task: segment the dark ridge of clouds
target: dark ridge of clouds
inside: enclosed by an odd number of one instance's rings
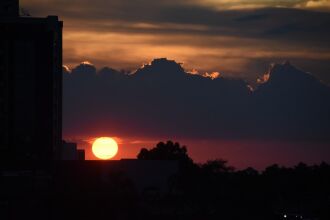
[[[330,104],[328,100],[330,100],[330,88],[311,75],[296,68],[288,62],[282,65],[274,65],[269,72],[269,78],[267,82],[260,85],[253,95],[253,104],[257,107],[259,114],[257,114],[256,121],[264,124],[266,128],[260,130],[261,136],[268,136],[275,133],[279,130],[284,133],[290,134],[292,139],[305,139],[310,140],[327,139],[330,131]]]
[[[85,61],[79,65],[73,69],[72,68],[71,74],[74,75],[79,75],[79,77],[93,77],[96,73],[96,67],[89,62]]]
[[[111,134],[119,136],[182,138],[234,139],[299,140],[329,141],[330,125],[330,88],[321,83],[311,75],[303,72],[288,64],[282,65],[275,65],[269,72],[269,80],[257,88],[255,92],[251,92],[244,81],[235,79],[219,78],[213,79],[187,73],[175,62],[164,60],[155,60],[151,64],[137,70],[135,74],[125,74],[113,69],[103,69],[97,73],[93,71],[95,67],[90,64],[81,65],[72,71],[80,70],[84,73],[64,74],[64,134],[69,135],[92,135]]]

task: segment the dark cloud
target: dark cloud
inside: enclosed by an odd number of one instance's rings
[[[70,73],[64,73],[64,132],[68,135],[97,135],[109,133],[120,136],[200,138],[221,139],[254,139],[293,140],[328,140],[330,129],[330,88],[321,83],[311,75],[299,70],[287,63],[283,65],[276,65],[270,69],[267,82],[263,83],[252,93],[247,84],[241,80],[222,78],[213,79],[186,73],[181,66],[173,61],[159,59],[139,69],[133,74],[124,73],[109,68],[105,68],[95,74],[95,67],[86,63],[79,66]]]
[[[261,123],[263,128],[259,131],[261,136],[272,136],[278,133],[287,138],[313,140],[328,139],[328,135],[330,131],[330,103],[326,100],[330,100],[330,88],[318,81],[315,77],[296,68],[288,62],[283,65],[274,65],[269,73],[269,78],[267,82],[260,85],[253,95],[253,103],[258,113],[255,119],[256,123]]]

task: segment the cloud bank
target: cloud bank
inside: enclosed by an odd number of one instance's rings
[[[330,125],[330,88],[311,75],[300,70],[288,63],[273,65],[266,74],[262,83],[253,91],[245,81],[236,79],[219,77],[215,78],[205,75],[187,73],[179,63],[165,59],[156,59],[149,64],[145,65],[132,74],[121,72],[111,68],[105,68],[98,70],[91,64],[85,62],[76,67],[70,72],[64,70],[64,134],[69,135],[85,135],[89,136],[107,134],[115,136],[179,138],[196,139],[242,139],[276,140],[329,141]]]

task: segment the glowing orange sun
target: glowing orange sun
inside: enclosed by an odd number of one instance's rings
[[[105,160],[111,159],[112,158],[117,154],[118,150],[118,145],[116,141],[112,138],[108,137],[100,137],[95,140],[92,146],[92,150],[95,156],[100,159]]]

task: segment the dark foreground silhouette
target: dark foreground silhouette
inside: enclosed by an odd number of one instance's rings
[[[252,168],[237,171],[224,160],[217,160],[209,161],[203,164],[195,164],[189,156],[185,147],[170,141],[166,143],[160,143],[152,149],[142,149],[138,155],[138,160],[110,161],[68,161],[46,162],[1,162],[0,201],[0,207],[1,219],[321,219],[330,219],[330,166],[324,162],[319,165],[309,166],[302,163],[292,168],[287,168],[276,165],[269,166],[263,172],[259,172]],[[174,174],[170,176],[167,168],[174,165],[178,168]]]

